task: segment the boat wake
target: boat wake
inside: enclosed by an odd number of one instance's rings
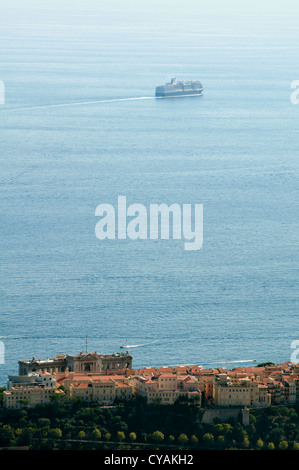
[[[150,342],[141,344],[131,345],[121,345],[120,348],[124,349],[128,349],[141,347],[145,346],[150,345],[157,342],[159,340],[157,340]]]
[[[137,97],[117,98],[98,100],[83,101],[63,103],[45,104],[37,105],[33,106],[15,107],[10,108],[6,107],[1,110],[1,112],[5,112],[24,111],[44,109],[58,108],[62,108],[76,106],[83,106],[96,104],[118,102],[134,101],[143,100],[150,100],[165,99],[165,97],[161,96],[144,96],[142,97]],[[181,98],[193,96],[201,96],[197,94],[190,95],[176,96],[167,96],[166,99],[172,98]]]
[[[74,102],[64,103],[48,104],[22,107],[10,108],[5,108],[4,111],[22,111],[40,109],[58,108],[62,107],[81,106],[103,103],[118,102],[127,101],[148,100],[155,99],[158,97],[152,96],[146,96],[142,97],[137,97],[119,98],[115,98],[103,100],[96,100],[86,101]]]

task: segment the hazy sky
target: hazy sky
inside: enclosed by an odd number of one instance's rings
[[[207,31],[207,34],[241,34],[253,35],[255,30],[261,35],[267,32],[273,35],[279,32],[288,37],[298,37],[299,12],[299,0],[134,0],[10,0],[5,4],[0,4],[0,34],[5,31],[12,36],[23,26],[33,30],[33,24],[37,28],[42,29],[44,25],[53,26],[92,27],[92,28],[111,27],[120,32],[124,29],[139,28],[140,34],[146,31],[151,32],[169,26],[175,31],[185,31],[188,23],[195,28],[200,27]]]
[[[21,10],[32,10],[37,13],[45,9],[55,9],[59,11],[69,7],[72,11],[81,10],[94,10],[99,11],[103,9],[112,11],[116,9],[133,13],[137,11],[148,11],[159,16],[160,10],[170,10],[187,14],[193,10],[211,13],[221,12],[222,13],[255,14],[272,14],[293,12],[295,14],[299,12],[298,0],[197,0],[11,0],[0,7],[0,12],[9,9],[14,9],[15,16],[18,16]]]

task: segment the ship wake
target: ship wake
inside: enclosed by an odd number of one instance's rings
[[[127,345],[121,345],[120,348],[127,349],[135,348],[150,345],[157,342],[159,340],[157,340],[150,342],[141,344],[129,345],[125,344]]]
[[[78,102],[59,103],[30,106],[23,107],[7,108],[4,110],[11,111],[20,111],[44,109],[56,108],[60,108],[76,106],[83,106],[95,104],[115,102],[131,101],[146,100],[153,100],[158,98],[154,96],[145,96],[143,97],[134,97],[120,98],[116,98],[101,100],[82,101]]]

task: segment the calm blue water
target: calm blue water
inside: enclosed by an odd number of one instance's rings
[[[298,161],[299,107],[290,103],[290,81],[299,80],[299,38],[296,17],[271,16],[267,18],[194,13],[156,15],[154,11],[102,9],[99,5],[94,12],[87,9],[12,12],[8,8],[1,20],[0,78],[6,86],[6,104],[0,107],[1,131],[1,262],[0,270],[1,318],[0,335],[5,347],[5,364],[0,364],[0,381],[3,385],[8,374],[17,372],[19,359],[54,357],[58,353],[76,354],[85,349],[85,336],[88,335],[88,349],[106,354],[120,351],[120,344],[145,345],[131,350],[134,367],[185,364],[219,364],[226,361],[251,360],[281,362],[290,360],[292,340],[298,339]],[[204,244],[200,251],[184,251],[183,240],[99,241],[95,236],[95,207],[104,202],[116,206],[118,195],[126,195],[128,203],[204,204]],[[148,99],[89,103],[95,101],[123,98],[154,97],[154,88],[174,76],[181,79],[200,78],[205,88],[204,97],[167,100]]]

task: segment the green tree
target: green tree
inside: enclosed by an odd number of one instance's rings
[[[101,438],[101,431],[99,429],[95,428],[92,432],[92,439],[96,440],[100,440]]]
[[[84,439],[86,436],[86,434],[84,430],[80,430],[78,434],[78,438],[80,439]]]
[[[62,405],[66,403],[70,402],[70,398],[64,393],[53,393],[51,396],[51,401],[57,405]]]
[[[186,434],[182,433],[178,436],[178,443],[181,445],[186,445],[189,439],[188,438]]]
[[[95,412],[93,408],[88,407],[86,408],[82,408],[77,410],[75,414],[75,419],[78,421],[82,420],[85,425],[87,423],[92,425],[94,423],[95,419]]]
[[[9,425],[5,424],[0,431],[0,441],[2,445],[9,445],[14,438],[14,429]]]
[[[296,422],[298,418],[298,415],[295,410],[291,409],[290,414],[289,413],[290,420],[294,421]]]
[[[164,434],[161,432],[157,430],[158,431],[153,432],[151,438],[152,436],[152,438],[154,442],[159,443],[163,441],[164,439]]]
[[[61,429],[57,428],[53,428],[49,430],[48,436],[55,439],[60,438],[62,437],[62,433]]]
[[[173,435],[169,435],[168,440],[170,444],[173,444],[175,440],[175,437]]]
[[[6,391],[6,387],[0,387],[0,405],[4,404],[3,403],[3,392]]]
[[[264,445],[263,440],[260,438],[259,438],[256,443],[256,445],[258,449],[262,449]]]
[[[22,446],[23,445],[27,445],[27,446],[31,445],[33,436],[33,429],[29,427],[25,427],[27,428],[22,429],[22,432],[17,441],[17,444]]]
[[[270,431],[269,436],[270,439],[277,447],[281,439],[282,440],[283,440],[282,437],[284,438],[284,430],[280,427],[276,427]]]
[[[268,450],[274,450],[275,448],[274,443],[272,442],[268,442],[267,447]]]
[[[231,424],[227,423],[221,423],[214,425],[213,429],[216,435],[222,435],[226,437],[227,439],[231,438],[233,431],[233,427]]]
[[[135,442],[137,438],[137,437],[136,433],[132,432],[129,434],[129,440],[130,438],[131,442]]]
[[[276,365],[272,362],[262,362],[264,363],[260,363],[255,367],[262,367],[268,366],[272,366]]]
[[[41,428],[46,427],[50,429],[50,426],[51,422],[49,418],[39,418],[38,421],[38,427]]]
[[[299,443],[298,442],[294,442],[293,445],[293,450],[299,450]]]
[[[251,425],[255,425],[257,420],[256,416],[252,414],[249,415],[249,420]]]
[[[243,447],[245,448],[249,448],[250,442],[247,436],[245,436],[243,440]]]
[[[125,440],[125,433],[122,431],[118,431],[117,434],[117,440],[121,442]]]
[[[205,433],[203,436],[203,441],[206,445],[211,446],[214,442],[214,435],[210,433]]]
[[[111,434],[108,432],[106,432],[104,437],[106,441],[110,441],[111,437]]]
[[[27,399],[20,399],[18,400],[20,405],[27,406],[29,404],[29,400]]]
[[[198,441],[198,439],[196,435],[192,435],[190,438],[190,443],[195,446],[197,445]]]
[[[281,441],[280,440],[278,447],[280,450],[284,450],[288,449],[288,442],[285,440]]]
[[[237,442],[242,443],[247,436],[247,433],[243,428],[239,422],[233,429],[232,434],[233,437]]]

